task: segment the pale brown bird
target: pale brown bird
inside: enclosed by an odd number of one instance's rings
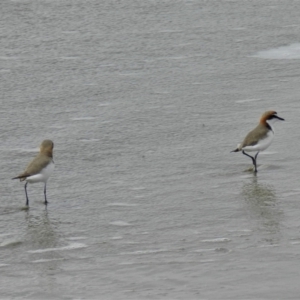
[[[257,173],[257,162],[256,162],[259,152],[264,150],[269,147],[274,137],[274,128],[267,122],[275,119],[279,120],[284,121],[284,119],[278,116],[276,111],[266,111],[261,117],[259,123],[253,130],[248,133],[242,143],[238,145],[236,149],[230,152],[237,152],[242,151],[243,154],[251,158],[254,166],[254,172]],[[245,152],[252,152],[257,151],[254,157],[253,157]]]
[[[45,206],[48,203],[46,193],[46,184],[49,177],[54,170],[53,151],[54,143],[50,140],[44,140],[40,146],[40,151],[38,155],[30,162],[25,171],[16,177],[11,179],[20,179],[20,181],[26,180],[25,188],[26,200],[26,205],[29,206],[29,201],[27,191],[27,184],[29,183],[44,182],[44,188]]]

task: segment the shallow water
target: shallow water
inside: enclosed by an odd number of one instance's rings
[[[1,298],[8,299],[297,299],[300,291],[298,280],[300,273],[298,266],[300,243],[298,164],[298,145],[299,79],[299,5],[297,1],[146,1],[140,3],[132,1],[55,1],[15,0],[2,2],[0,24],[2,46],[0,50],[1,119],[1,156],[0,185],[2,198],[0,210]],[[26,210],[23,184],[10,179],[21,171],[35,154],[41,141],[46,138],[54,141],[55,175],[50,178],[47,191],[49,204],[45,210],[42,184],[29,185],[30,210]],[[250,169],[252,161],[240,153],[230,153],[256,123],[266,109],[274,109],[287,121],[275,123],[276,134],[273,144],[258,156],[258,173],[255,177]]]

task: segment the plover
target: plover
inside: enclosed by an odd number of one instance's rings
[[[46,186],[47,181],[54,169],[53,152],[54,143],[50,140],[44,140],[40,146],[40,151],[38,155],[30,162],[25,171],[16,177],[11,179],[20,179],[20,181],[26,180],[25,188],[26,200],[26,206],[30,205],[27,192],[27,184],[29,183],[44,182],[44,189],[45,205],[47,205]]]
[[[257,173],[257,157],[260,151],[265,150],[271,143],[274,137],[274,128],[267,121],[274,120],[279,120],[284,121],[284,119],[278,116],[276,111],[266,111],[261,117],[259,123],[253,130],[248,133],[242,143],[237,145],[237,148],[230,152],[237,152],[242,151],[243,154],[251,158],[254,166],[254,172]],[[245,152],[257,152],[254,157]]]

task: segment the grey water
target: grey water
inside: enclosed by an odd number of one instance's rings
[[[0,2],[0,91],[0,141],[0,299],[280,299],[299,299],[300,217],[299,155],[300,69],[300,2],[291,0],[242,1],[150,0],[143,1],[8,0]],[[30,208],[25,210],[24,184],[10,179],[23,170],[36,153],[42,139],[52,139],[55,144],[54,152],[55,170],[47,185],[49,206],[45,210],[42,184],[28,185]],[[271,108],[287,121],[275,123],[276,136],[271,146],[258,156],[258,176],[249,171],[251,160],[240,153],[230,153],[251,129],[255,127],[261,114]]]

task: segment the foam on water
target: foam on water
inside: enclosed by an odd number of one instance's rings
[[[234,27],[236,28],[231,28],[231,30],[235,31],[239,31],[246,30],[246,28],[244,27]]]
[[[124,238],[121,236],[115,236],[108,239],[113,240],[119,240]]]
[[[167,249],[151,249],[149,250],[139,250],[131,252],[126,252],[120,254],[124,255],[139,255],[152,254],[166,252],[171,251]]]
[[[254,230],[246,229],[235,229],[233,230],[227,230],[228,232],[232,232],[236,233],[237,232],[248,233],[252,233],[253,231]]]
[[[79,141],[84,142],[97,142],[100,140],[98,139],[82,139]]]
[[[104,102],[97,105],[103,107],[104,106],[108,106],[112,104],[108,102]]]
[[[0,243],[0,247],[7,247],[19,245],[23,242],[22,241],[14,239],[9,239],[7,240],[6,240]]]
[[[132,225],[124,221],[115,221],[113,222],[108,223],[111,225],[123,227],[121,226],[130,226]]]
[[[87,238],[88,237],[80,236],[78,237],[72,237],[66,238],[69,240],[82,240]]]
[[[212,248],[208,249],[201,249],[195,250],[192,252],[198,253],[213,252],[215,251],[215,248]]]
[[[299,245],[300,243],[300,241],[293,241],[295,242],[290,242],[291,245]]]
[[[200,260],[199,263],[211,263],[217,261],[213,259],[208,259],[206,260]]]
[[[19,59],[19,57],[11,56],[0,56],[0,60],[15,60]]]
[[[143,186],[139,186],[137,187],[133,187],[129,189],[132,190],[137,191],[140,190],[144,190],[147,188]]]
[[[24,152],[30,152],[28,153],[35,152],[39,152],[39,148],[12,148],[11,151],[16,151],[21,152],[19,151]]]
[[[34,250],[29,250],[28,253],[41,253],[55,251],[76,250],[74,249],[78,249],[85,248],[88,246],[86,244],[80,243],[72,243],[70,245],[58,248],[50,248]]]
[[[137,206],[137,204],[123,203],[110,203],[108,204],[106,205],[108,206],[110,206],[115,207],[113,206],[122,207],[130,207]]]
[[[228,242],[232,241],[228,238],[216,238],[212,239],[206,239],[201,241],[203,242],[207,242],[211,243],[220,242]]]
[[[143,195],[134,195],[136,196],[132,196],[137,199],[145,198],[145,196]]]
[[[274,247],[278,247],[281,245],[277,244],[266,244],[258,246],[260,248],[265,248]]]
[[[14,235],[13,233],[2,233],[1,235],[0,233],[0,238]]]
[[[237,103],[245,103],[258,101],[262,100],[259,98],[256,98],[252,99],[246,99],[234,101]]]
[[[76,121],[80,121],[91,120],[95,119],[95,117],[73,117],[75,118],[71,118],[71,120]]]
[[[68,30],[70,31],[62,31],[62,33],[67,34],[76,34],[79,32],[74,30],[75,31]]]
[[[60,258],[56,259],[41,259],[33,261],[31,262],[34,263],[42,263],[56,261],[60,261],[65,259],[63,258]]]
[[[165,29],[158,32],[163,33],[179,33],[184,32],[182,30],[170,29]]]
[[[0,268],[1,267],[9,266],[9,264],[0,264]]]
[[[190,57],[184,56],[173,56],[175,57],[170,57],[167,59],[180,60],[187,59]]]
[[[266,59],[300,59],[300,43],[294,43],[287,46],[284,46],[277,48],[266,50],[261,51],[257,52],[254,56],[255,57]]]
[[[142,72],[129,72],[127,73],[119,73],[120,76],[140,76],[145,74]]]
[[[79,57],[75,57],[69,56],[70,57],[66,56],[64,57],[60,57],[61,59],[68,60],[74,60],[79,59]]]
[[[253,178],[254,174],[253,176],[253,168],[252,167],[249,169],[244,170],[244,172],[251,172],[251,174],[243,175],[240,176],[240,178],[245,179],[249,178]]]
[[[300,194],[300,191],[294,190],[286,192],[284,192],[282,194],[282,196],[286,197],[298,195]]]

